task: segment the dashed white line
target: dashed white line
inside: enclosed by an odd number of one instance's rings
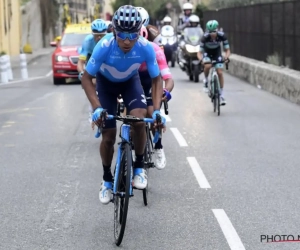
[[[53,71],[52,70],[46,74],[46,77],[49,77],[52,73]]]
[[[39,76],[41,77],[36,77],[28,78],[23,80],[23,79],[13,81],[6,83],[0,83],[0,87],[2,86],[6,86],[12,84],[24,82],[26,82],[42,79],[46,77],[44,76]]]
[[[29,103],[29,104],[33,104],[39,101],[47,98],[53,95],[54,94],[56,93],[52,92],[49,92],[51,93],[44,94],[43,96],[39,97],[36,99],[30,102]]]
[[[206,178],[202,170],[195,157],[187,157],[187,159],[192,170],[197,180],[200,187],[206,189],[211,188],[211,187]]]
[[[177,128],[170,128],[170,129],[174,135],[176,139],[181,147],[185,147],[189,145],[187,143]]]
[[[231,249],[232,250],[245,250],[245,248],[243,244],[231,222],[223,209],[214,209],[212,210],[219,224],[228,243]]]

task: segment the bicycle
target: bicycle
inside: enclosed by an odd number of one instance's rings
[[[124,235],[127,217],[129,202],[129,198],[133,196],[133,185],[132,187],[133,173],[132,144],[130,137],[131,123],[137,122],[154,123],[154,122],[161,123],[161,116],[157,114],[156,119],[148,118],[141,119],[130,115],[125,116],[121,116],[107,115],[105,109],[101,114],[100,118],[104,123],[106,119],[109,120],[113,119],[118,120],[124,122],[121,126],[120,133],[121,142],[118,143],[119,147],[118,148],[116,164],[114,172],[113,183],[113,189],[112,193],[113,197],[111,201],[114,205],[114,233],[115,243],[118,247],[121,243]],[[154,144],[158,139],[160,132],[157,130],[154,137]],[[101,128],[98,128],[95,137],[99,138],[101,134]]]
[[[219,117],[220,113],[220,89],[220,84],[218,75],[215,66],[220,63],[225,63],[226,67],[226,70],[228,70],[228,65],[230,61],[228,58],[227,61],[221,60],[223,61],[219,61],[213,60],[211,62],[203,63],[206,64],[210,64],[213,66],[210,73],[210,84],[208,84],[209,94],[210,99],[211,97],[211,102],[213,102],[214,113],[215,112],[217,111]]]
[[[156,143],[153,141],[157,141],[158,137],[153,140],[152,139],[151,127],[150,129],[148,122],[146,125],[146,134],[147,136],[145,149],[144,154],[144,169],[146,173],[147,177],[148,177],[149,177],[149,173],[150,169],[155,167],[155,165],[152,159],[152,155],[154,154],[154,149],[153,142]],[[149,186],[148,188],[149,182],[149,178],[148,178],[147,185],[145,189],[143,189],[143,201],[145,206],[149,205],[148,204],[148,194]],[[167,116],[168,114],[168,105],[167,100],[164,100],[163,103],[164,107],[164,111]]]

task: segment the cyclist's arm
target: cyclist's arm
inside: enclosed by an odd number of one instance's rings
[[[106,54],[107,50],[105,48],[101,48],[102,44],[102,43],[99,42],[95,47],[91,56],[91,57],[88,62],[84,73],[82,79],[82,86],[94,110],[101,105],[99,101],[98,97],[96,94],[95,88],[93,84],[92,79],[96,74],[100,68],[106,56]]]
[[[80,53],[78,62],[77,67],[78,72],[83,72],[84,70],[84,65],[85,65],[88,53],[88,42],[85,40],[84,40],[81,51]]]
[[[205,39],[204,35],[201,39],[200,44],[200,50],[197,54],[197,57],[200,62],[203,58],[203,54],[205,51],[204,47],[205,43]]]
[[[86,60],[84,60],[79,58],[77,65],[77,70],[79,73],[84,71],[84,67]]]
[[[156,54],[154,50],[154,49],[150,43],[148,43],[147,46],[143,47],[145,50],[145,58],[149,74],[152,79],[152,98],[154,110],[160,110],[161,102],[161,98],[163,94],[163,86],[158,65],[156,58]]]
[[[160,71],[162,77],[165,82],[165,89],[167,89],[170,93],[174,87],[174,81],[173,81],[171,73],[167,63],[166,58],[164,52],[159,46],[154,44],[153,46],[155,50],[156,54],[156,57],[157,61]]]
[[[231,54],[230,47],[227,37],[225,34],[226,33],[221,32],[223,33],[219,32],[223,35],[221,36],[222,38],[223,45],[226,55],[225,53],[225,58],[229,58],[230,54]]]

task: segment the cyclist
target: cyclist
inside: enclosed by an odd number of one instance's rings
[[[111,23],[108,25],[107,32],[108,33],[114,32],[113,31],[113,27]]]
[[[101,19],[97,19],[92,22],[91,26],[92,34],[87,35],[83,43],[82,48],[80,52],[79,58],[77,66],[77,69],[79,73],[78,77],[80,81],[84,72],[84,68],[92,53],[94,48],[99,40],[106,34],[107,30],[107,25],[105,21]],[[93,110],[90,103],[89,105],[89,121],[92,122],[92,115]]]
[[[79,60],[77,65],[77,69],[79,73],[79,80],[81,80],[84,71],[84,67],[87,62],[89,59],[92,53],[94,48],[99,40],[107,33],[107,25],[105,21],[101,19],[97,19],[92,22],[91,26],[92,34],[87,35],[85,39],[84,40],[82,48],[79,56]]]
[[[149,24],[150,18],[148,13],[146,9],[142,7],[136,7],[140,13],[141,15],[142,21],[142,23],[146,28]]]
[[[156,55],[157,62],[160,70],[161,75],[165,83],[164,93],[167,100],[171,100],[171,95],[170,93],[174,87],[174,82],[164,54],[164,51],[156,43],[150,42],[154,48]],[[151,78],[147,70],[147,66],[144,62],[139,69],[139,74],[147,102],[147,115],[152,118],[153,108],[153,104],[151,94]],[[161,137],[154,147],[155,150],[156,162],[155,166],[160,170],[166,167],[166,160],[165,155],[161,141]],[[148,32],[145,26],[141,27],[140,35],[147,39],[148,39]]]
[[[137,9],[129,4],[121,7],[114,13],[112,21],[114,32],[106,35],[96,46],[88,63],[82,79],[82,84],[88,98],[91,103],[94,110],[93,117],[93,121],[98,126],[103,127],[102,134],[102,140],[100,146],[100,155],[102,159],[103,169],[103,180],[101,184],[99,195],[100,202],[107,204],[110,202],[113,177],[111,171],[111,165],[114,151],[114,147],[116,136],[116,120],[107,120],[103,126],[101,119],[101,114],[105,108],[109,114],[115,114],[117,106],[116,99],[120,93],[123,98],[127,111],[131,115],[141,118],[146,117],[147,111],[146,99],[141,85],[138,70],[142,63],[146,62],[149,73],[152,79],[152,97],[154,109],[152,116],[155,120],[157,114],[160,114],[161,97],[163,93],[162,82],[153,47],[148,41],[139,35],[142,24],[141,16]],[[138,189],[144,189],[147,185],[147,177],[144,170],[144,161],[143,157],[146,140],[146,132],[144,123],[136,123],[132,125],[134,133],[133,140],[135,147],[135,152],[136,156],[134,165],[133,180],[133,185]],[[96,74],[97,84],[97,96],[93,87],[92,79]],[[162,116],[162,124],[155,124],[156,127],[164,126],[166,119]]]
[[[223,46],[226,53],[224,60],[227,63],[230,55],[230,48],[229,43],[225,34],[225,33],[218,31],[218,25],[219,27],[218,21],[214,20],[207,21],[206,28],[207,30],[201,40],[200,47],[200,52],[197,53],[198,58],[204,65],[204,71],[205,79],[203,80],[204,84],[204,89],[207,93],[208,81],[208,77],[211,66],[211,64],[204,64],[207,62],[211,62],[211,60],[222,61],[221,43],[223,43]],[[220,99],[221,97],[221,105],[227,105],[224,96],[224,79],[222,71],[223,67],[223,63],[218,63],[216,66],[217,72],[220,82],[221,93]]]

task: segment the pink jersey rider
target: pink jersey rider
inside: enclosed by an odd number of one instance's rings
[[[158,45],[154,43],[149,41],[154,48],[156,55],[157,62],[163,79],[164,80],[172,78],[172,76],[166,60],[164,52]],[[147,29],[144,27],[142,27],[141,32],[140,34],[145,38],[147,39],[148,35]],[[145,62],[140,66],[139,70],[140,72],[147,71],[147,67]]]

